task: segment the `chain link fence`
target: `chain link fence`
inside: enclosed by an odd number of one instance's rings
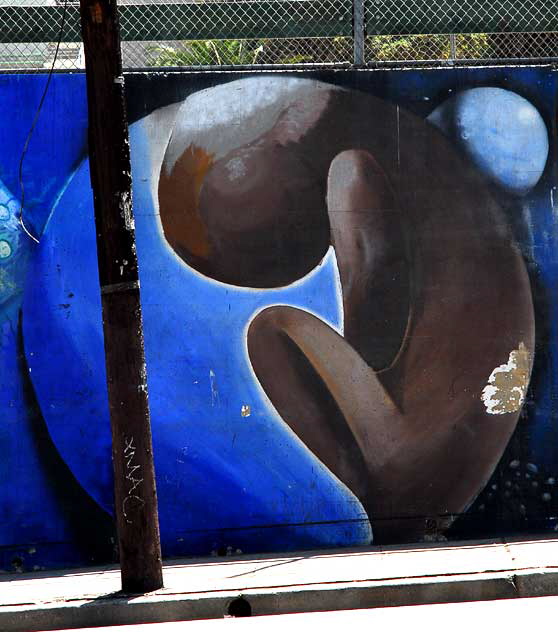
[[[557,3],[528,0],[457,0],[407,0],[403,2],[392,0],[366,0],[366,16],[367,32],[365,58],[369,64],[420,62],[424,63],[457,62],[477,63],[523,59],[544,61],[558,57],[558,22]]]
[[[519,60],[532,63],[543,63],[556,60],[558,56],[558,32],[531,33],[526,32],[494,33],[428,34],[394,35],[379,35],[366,37],[366,60],[368,65],[409,65],[476,64],[499,63]]]
[[[0,70],[39,70],[51,68],[56,48],[56,43],[62,24],[60,13],[41,13],[41,8],[55,6],[55,2],[48,2],[41,0],[21,0],[16,3],[9,0],[0,0]],[[60,47],[57,63],[57,68],[64,68],[73,69],[77,67],[80,48],[79,38],[76,33],[75,42],[64,43]],[[43,36],[44,30],[52,31],[52,37]]]
[[[529,0],[460,0],[281,0],[189,1],[120,0],[123,65],[127,68],[314,66],[368,66],[426,64],[489,63],[514,59],[544,61],[558,58],[558,0],[542,3]],[[53,67],[58,70],[83,70],[84,60],[79,29],[79,2],[59,0],[0,0],[0,71],[40,71]]]

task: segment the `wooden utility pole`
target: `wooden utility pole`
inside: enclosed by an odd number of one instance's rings
[[[101,290],[107,381],[112,434],[112,450],[115,484],[115,507],[119,544],[123,592],[142,593],[162,588],[162,567],[147,387],[131,187],[131,170],[124,93],[117,8],[116,0],[80,0],[81,27],[85,54],[88,105],[89,161],[94,200],[98,263]]]

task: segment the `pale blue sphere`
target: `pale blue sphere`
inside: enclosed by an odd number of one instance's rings
[[[544,120],[535,106],[523,97],[511,91],[494,87],[479,87],[460,92],[440,105],[429,115],[428,120],[437,127],[457,145],[488,178],[509,192],[518,195],[524,195],[538,182],[544,170],[548,156],[549,146],[548,133]]]

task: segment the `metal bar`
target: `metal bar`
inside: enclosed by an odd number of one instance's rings
[[[89,162],[94,201],[98,264],[102,307],[108,394],[111,424],[116,516],[123,590],[129,593],[143,593],[162,587],[162,569],[155,480],[145,364],[139,282],[132,203],[131,172],[116,0],[81,0],[81,27],[84,45],[88,106]]]
[[[321,0],[285,0],[274,2],[221,2],[166,4],[123,5],[118,9],[122,32],[121,39],[127,41],[213,39],[278,38],[351,36],[352,32],[352,0],[340,0],[327,5]],[[63,7],[55,6],[0,6],[0,43],[15,42],[20,43],[57,41]],[[80,41],[79,20],[79,8],[69,5],[63,42]]]
[[[353,59],[356,66],[364,65],[365,61],[365,0],[353,0]]]
[[[320,0],[285,0],[275,2],[265,1],[243,2],[191,2],[179,4],[158,4],[124,5],[119,9],[123,41],[167,40],[315,37],[350,36],[353,31],[353,9],[351,0],[339,0],[334,3],[325,3]],[[537,3],[536,13],[527,11],[518,1],[510,1],[505,10],[494,0],[483,2],[479,0],[416,0],[405,9],[399,0],[382,0],[382,3],[366,2],[365,13],[367,34],[430,34],[558,31],[558,13],[555,2]],[[56,42],[63,6],[1,6],[0,11],[0,43]],[[80,41],[78,7],[69,6],[63,42]]]
[[[534,8],[529,11],[526,5],[516,0],[510,0],[503,5],[501,0],[488,0],[484,2],[480,0],[413,0],[412,4],[403,4],[398,0],[380,0],[375,10],[371,3],[367,5],[366,13],[369,18],[376,12],[374,28],[367,27],[367,34],[396,34],[400,35],[419,34],[484,33],[509,32],[545,32],[558,30],[558,13],[555,1],[538,2],[529,6]]]
[[[455,59],[457,60],[445,59],[403,60],[388,60],[384,61],[374,60],[366,65],[377,69],[386,68],[384,69],[404,68],[408,69],[419,68],[438,68],[457,67],[486,66],[523,65],[538,66],[554,71],[558,64],[558,57],[535,57],[531,58],[521,57],[503,57],[493,58],[489,57],[479,58],[467,58]]]
[[[452,60],[456,60],[457,56],[456,35],[457,34],[450,34],[449,36],[450,50],[450,56]]]

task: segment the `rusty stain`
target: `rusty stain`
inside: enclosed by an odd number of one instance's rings
[[[103,16],[101,6],[99,2],[95,2],[90,8],[91,17],[94,23],[98,24],[102,23],[103,19]]]
[[[529,381],[530,367],[530,353],[522,341],[518,348],[510,353],[508,362],[497,367],[492,371],[487,384],[482,392],[481,398],[488,414],[503,414],[516,412],[522,407]]]

